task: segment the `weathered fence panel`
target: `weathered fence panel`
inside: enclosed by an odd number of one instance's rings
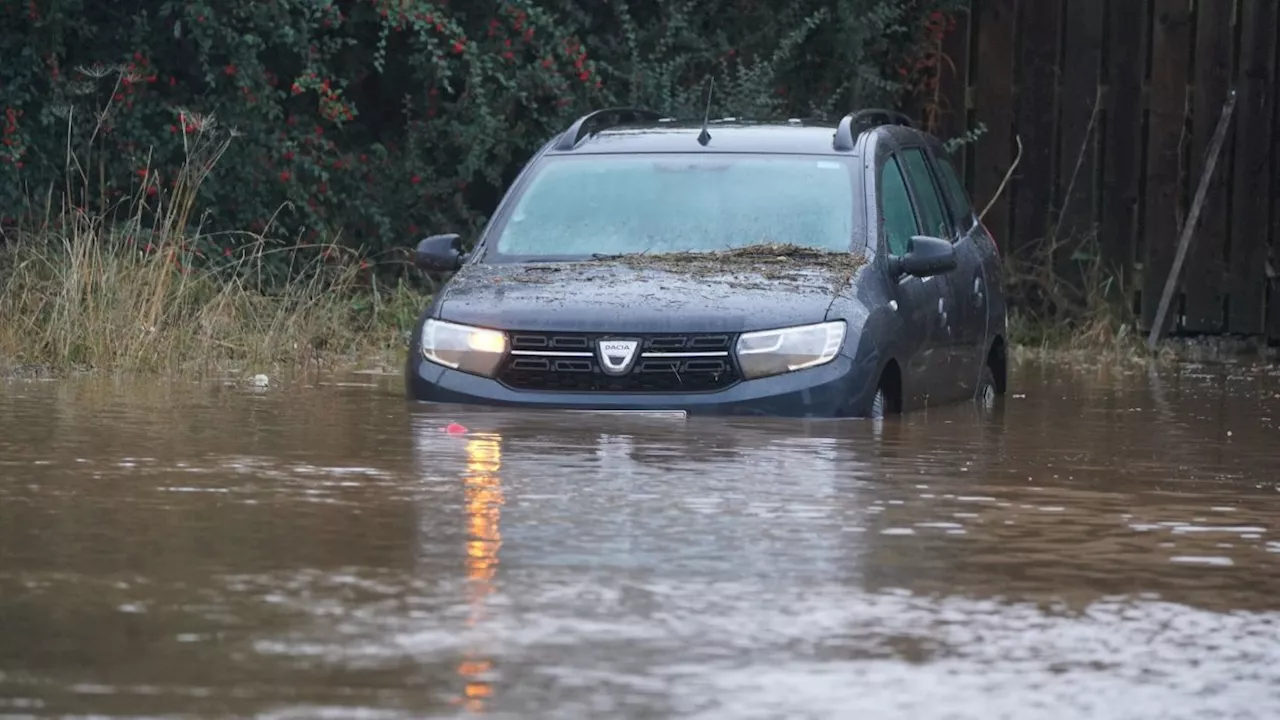
[[[1070,276],[1072,245],[1077,240],[1093,236],[1096,205],[1096,157],[1101,109],[1099,105],[1102,58],[1102,41],[1105,0],[1069,0],[1065,6],[1062,77],[1058,147],[1058,178],[1059,216],[1054,241],[1064,243],[1055,255],[1058,273]],[[1042,7],[1027,7],[1026,12],[1042,12]]]
[[[1228,132],[1218,166],[1209,184],[1193,245],[1189,249],[1181,282],[1186,296],[1182,330],[1200,333],[1221,333],[1224,329],[1225,265],[1228,225],[1227,189],[1231,175],[1232,133]],[[1207,151],[1230,90],[1233,53],[1233,0],[1200,0],[1195,14],[1194,91],[1191,97],[1192,119],[1189,171],[1186,176],[1192,192],[1198,187],[1207,159]]]
[[[976,48],[973,72],[981,73],[984,80],[975,84],[973,90],[975,122],[986,125],[986,132],[977,142],[972,155],[972,188],[982,207],[994,197],[1012,162],[1013,156],[1014,46],[1017,0],[986,0],[974,6],[974,40]],[[986,226],[995,236],[998,242],[1009,242],[1010,206],[1007,193],[1002,193],[992,206],[985,220]]]
[[[965,133],[969,124],[969,106],[968,89],[970,85],[970,22],[968,14],[957,14],[955,30],[943,37],[942,54],[946,59],[939,63],[940,81],[939,94],[943,104],[939,111],[939,125],[936,131],[943,138],[956,137]],[[957,171],[962,179],[968,177],[965,153],[957,153],[955,157]]]
[[[1020,7],[1018,26],[1019,51],[1017,56],[1016,75],[1017,104],[1016,125],[1023,147],[1022,159],[1011,181],[1010,189],[1014,202],[1014,218],[1009,237],[1003,240],[1011,253],[1019,251],[1027,244],[1049,236],[1051,204],[1055,196],[1058,68],[1061,30],[1061,0],[1042,0],[1043,4],[1034,12],[1028,12],[1026,1]]]
[[[973,0],[970,13],[946,47],[954,62],[961,48],[972,47],[966,70],[943,75],[941,93],[945,98],[971,98],[970,122],[986,124],[986,133],[970,150],[970,190],[979,208],[991,201],[1012,162],[1016,135],[1024,147],[1020,165],[986,217],[987,226],[1011,252],[1031,250],[1053,240],[1071,243],[1068,253],[1090,238],[1140,314],[1142,330],[1149,330],[1175,255],[1178,236],[1207,159],[1206,151],[1230,91],[1238,92],[1237,110],[1187,257],[1166,332],[1264,334],[1280,342],[1280,289],[1268,262],[1280,265],[1280,216],[1275,200],[1280,193],[1280,107],[1276,97],[1280,66],[1280,4],[1275,0]],[[938,131],[953,138],[974,127],[953,125],[964,116],[956,112]],[[1070,271],[1073,260],[1060,255],[1055,264],[1059,272]]]
[[[1280,31],[1276,0],[1244,0],[1241,16],[1238,98],[1234,171],[1232,182],[1232,220],[1229,257],[1228,292],[1229,303],[1228,330],[1233,333],[1255,335],[1263,331],[1266,293],[1265,267],[1268,245],[1265,241],[1270,225],[1272,206],[1280,185],[1273,180],[1275,143],[1280,137],[1275,134],[1276,88],[1276,34]],[[1280,241],[1279,234],[1272,237],[1272,242]]]
[[[1107,63],[1104,67],[1106,128],[1101,151],[1104,176],[1100,194],[1099,250],[1108,269],[1116,275],[1117,289],[1128,291],[1131,287],[1134,265],[1138,259],[1138,245],[1145,118],[1143,96],[1146,74],[1147,16],[1145,2],[1118,2],[1111,0],[1108,13]]]
[[[1152,33],[1151,69],[1149,79],[1146,180],[1145,233],[1141,305],[1144,328],[1154,323],[1157,307],[1168,275],[1172,268],[1180,227],[1187,210],[1183,136],[1186,130],[1187,76],[1191,46],[1191,14],[1187,0],[1155,0]],[[1181,312],[1168,313],[1165,330],[1169,330]]]

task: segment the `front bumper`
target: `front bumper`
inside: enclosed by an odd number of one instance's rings
[[[720,391],[699,393],[608,393],[516,391],[497,381],[446,368],[417,357],[411,357],[406,366],[406,392],[409,399],[423,402],[509,408],[597,410],[683,410],[692,415],[733,415],[819,418],[861,416],[866,414],[875,391],[879,368],[874,357],[858,363],[843,354],[827,365],[777,376],[742,381]]]

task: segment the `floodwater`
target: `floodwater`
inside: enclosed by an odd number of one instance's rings
[[[1280,372],[1276,368],[1192,367],[1165,374],[1110,375],[1027,366],[1017,371],[1002,414],[984,420],[970,408],[935,409],[878,426],[866,421],[831,423],[639,419],[605,416],[422,411],[402,401],[398,377],[362,377],[253,391],[212,384],[128,383],[108,380],[0,381],[0,716],[743,718],[1280,718]],[[443,432],[451,420],[471,428],[464,436]]]

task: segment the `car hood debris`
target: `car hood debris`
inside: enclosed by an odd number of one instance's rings
[[[535,331],[598,332],[739,332],[821,322],[839,290],[846,287],[863,264],[858,256],[774,246],[754,246],[739,252],[604,256],[588,261],[467,265],[456,274],[441,296],[440,317],[449,321],[486,327]]]

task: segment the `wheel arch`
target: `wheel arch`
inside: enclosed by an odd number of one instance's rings
[[[886,399],[886,414],[897,414],[902,412],[903,404],[903,380],[901,366],[895,358],[890,357],[881,368],[876,385],[876,390],[884,390]]]
[[[1004,395],[1007,388],[1008,367],[1007,348],[1004,338],[1000,335],[996,335],[991,341],[985,361],[986,366],[991,370],[997,393]]]

